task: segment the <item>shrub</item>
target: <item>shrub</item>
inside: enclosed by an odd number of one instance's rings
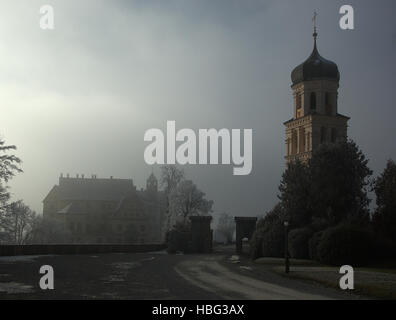
[[[255,230],[250,240],[250,256],[253,260],[258,258],[262,256],[262,241],[264,232],[262,228],[260,228]]]
[[[285,233],[284,227],[282,221],[275,221],[262,235],[262,244],[261,242],[262,250],[262,256],[269,257],[284,257]]]
[[[308,244],[309,254],[309,258],[312,260],[319,261],[317,252],[318,250],[318,246],[320,242],[323,235],[323,231],[319,231],[319,232],[314,233],[312,237],[309,239]]]
[[[284,226],[283,228],[284,215],[282,207],[278,203],[272,210],[268,212],[263,218],[259,220],[256,226],[256,229],[251,239],[250,244],[250,253],[252,258],[255,259],[263,256],[272,257],[280,257],[284,255]]]
[[[373,256],[376,260],[380,260],[381,262],[389,260],[394,260],[392,261],[396,262],[396,243],[381,235],[376,234],[375,245],[375,251]]]
[[[377,234],[382,237],[387,238],[395,243],[396,243],[396,168],[396,162],[389,160],[385,169],[381,175],[375,180],[373,185],[376,196],[377,207],[373,217],[373,221],[374,228]]]
[[[308,259],[310,255],[309,254],[309,240],[312,236],[313,231],[309,228],[301,228],[297,229],[289,231],[288,239],[289,251],[291,258],[298,259]]]
[[[319,262],[334,265],[343,265],[348,264],[354,266],[364,265],[373,258],[375,244],[375,240],[371,231],[365,228],[356,226],[343,224],[335,227],[330,228],[324,231],[317,247],[317,257]]]

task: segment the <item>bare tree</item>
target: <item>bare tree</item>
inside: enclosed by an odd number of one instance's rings
[[[52,244],[67,243],[70,241],[71,235],[70,233],[61,222],[55,219],[49,218],[45,218],[41,215],[37,215],[33,221],[31,234],[28,240],[28,243],[35,244]]]
[[[164,192],[168,195],[174,190],[182,179],[184,179],[184,171],[178,168],[174,165],[165,165],[161,167],[161,176],[160,183],[163,188],[164,188]]]
[[[0,154],[3,153],[5,154],[0,155],[0,181],[4,180],[2,181],[8,182],[16,173],[21,172],[22,172],[22,170],[19,166],[21,162],[19,158],[12,154],[8,154],[7,152],[11,150],[16,150],[16,146],[12,145],[5,145],[5,141],[1,139],[0,140]]]
[[[183,219],[183,223],[187,223],[186,222],[187,217],[194,215],[207,215],[212,211],[213,201],[205,199],[205,193],[198,189],[196,185],[190,180],[183,180],[178,184],[177,188],[173,190],[170,196],[170,209],[171,213],[175,218],[180,217]]]
[[[235,222],[233,218],[234,217],[232,217],[226,213],[222,213],[219,218],[217,229],[217,230],[226,240],[227,244],[231,243],[232,242],[235,229]]]
[[[5,184],[17,173],[23,170],[19,167],[21,160],[13,154],[9,154],[9,151],[17,149],[14,145],[5,145],[5,141],[0,138],[0,217],[5,214],[10,196],[7,186]],[[0,232],[2,231],[0,225]]]
[[[33,228],[34,221],[36,217],[36,213],[32,210],[20,200],[10,204],[7,208],[5,212],[0,218],[1,225],[6,238],[4,241],[15,244],[26,244],[31,236]]]
[[[179,169],[174,165],[165,165],[161,167],[161,176],[160,183],[164,190],[166,198],[167,203],[166,204],[166,231],[170,230],[171,219],[170,200],[170,196],[172,192],[176,189],[178,185],[184,178],[184,174],[183,170]]]

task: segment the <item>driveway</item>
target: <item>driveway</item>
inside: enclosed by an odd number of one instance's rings
[[[204,255],[169,255],[164,252],[155,252],[140,254],[108,254],[86,255],[40,256],[0,257],[0,299],[158,299],[162,300],[183,299],[205,300],[218,299],[354,299],[360,297],[347,294],[342,291],[279,276],[255,265],[247,258],[236,261],[229,252],[220,252]],[[40,275],[39,270],[42,265],[51,265],[54,270],[54,290],[41,290],[39,286]]]

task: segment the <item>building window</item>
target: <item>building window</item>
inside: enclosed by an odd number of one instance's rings
[[[332,111],[331,101],[330,96],[331,98],[330,93],[326,92],[325,95],[325,111],[327,115],[331,115]]]
[[[321,127],[321,140],[320,138],[321,143],[324,143],[326,140],[326,129],[325,127]]]
[[[310,96],[310,108],[311,110],[315,110],[316,108],[316,93],[314,92],[312,92]]]

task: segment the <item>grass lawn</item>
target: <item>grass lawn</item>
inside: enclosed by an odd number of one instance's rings
[[[255,263],[263,266],[278,274],[288,277],[312,281],[331,287],[339,288],[339,281],[342,275],[339,272],[339,268],[331,266],[322,265],[316,262],[308,260],[298,260],[290,259],[290,274],[284,274],[284,259],[276,258],[260,258],[255,260]],[[393,264],[389,263],[384,265],[361,268],[354,268],[355,284],[354,293],[382,299],[396,299],[396,268],[384,268]]]

